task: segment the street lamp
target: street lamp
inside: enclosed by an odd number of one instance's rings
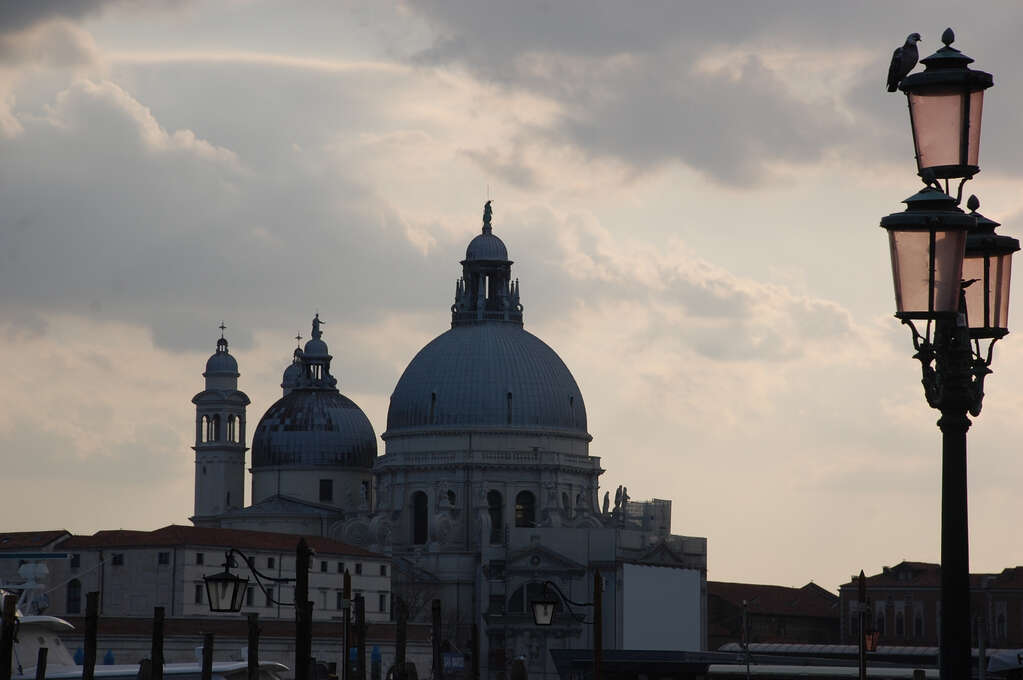
[[[310,663],[312,644],[312,604],[308,599],[308,581],[311,557],[314,553],[304,538],[300,538],[296,548],[296,578],[275,577],[261,572],[255,567],[254,561],[239,550],[232,547],[226,552],[223,572],[204,577],[207,591],[210,610],[214,612],[240,612],[249,580],[231,573],[234,555],[241,557],[255,578],[256,584],[271,602],[280,606],[294,606],[296,615],[295,676],[297,680],[308,680],[310,676]],[[263,584],[263,580],[274,582],[295,583],[295,598],[293,603],[279,602]]]
[[[548,626],[552,624],[555,612],[560,609],[560,602],[564,603],[572,617],[581,622],[593,626],[594,653],[593,662],[593,680],[599,680],[602,657],[602,605],[603,583],[598,570],[594,570],[593,583],[593,601],[589,603],[581,603],[570,600],[560,589],[556,584],[548,580],[544,582],[543,598],[530,602],[535,624],[541,626]],[[581,615],[577,615],[570,609],[573,605],[579,607],[593,607],[593,621],[586,621]],[[550,589],[556,592],[561,601],[556,600],[550,593]]]
[[[983,91],[992,85],[992,75],[966,67],[973,60],[952,47],[954,33],[948,28],[941,38],[945,46],[923,61],[927,70],[905,77],[899,87],[907,94],[918,167],[926,188],[906,200],[907,210],[884,217],[880,225],[888,230],[896,301],[896,317],[911,327],[916,359],[920,360],[925,397],[929,405],[942,413],[938,423],[942,433],[941,592],[940,673],[942,680],[970,678],[971,658],[966,445],[971,416],[981,413],[984,380],[990,371],[993,344],[1006,334],[1011,256],[1020,246],[1015,239],[994,234],[995,223],[976,212],[980,202],[973,197],[968,201],[969,215],[958,208],[964,183],[980,170],[978,163]],[[949,195],[948,179],[961,178],[955,199]],[[913,322],[923,323],[922,333]],[[945,179],[944,191],[937,180]],[[989,341],[985,352],[980,342]]]

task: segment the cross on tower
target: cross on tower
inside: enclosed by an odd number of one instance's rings
[[[219,324],[219,328],[221,331],[221,337],[223,340],[224,336],[224,332],[226,328],[226,326],[223,320],[222,320],[220,326]]]
[[[301,341],[302,337],[300,333],[300,331],[295,337],[295,338],[297,342],[297,345],[300,349],[301,345]]]

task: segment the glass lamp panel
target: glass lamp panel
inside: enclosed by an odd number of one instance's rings
[[[532,604],[535,625],[551,625],[556,603],[552,601],[533,601]]]
[[[963,95],[960,89],[943,88],[922,92],[911,92],[909,98],[919,169],[962,164],[960,153],[961,149],[963,115]],[[977,131],[979,140],[979,116]]]
[[[991,259],[989,276],[990,280],[992,327],[1008,330],[1008,313],[1012,257],[1014,253],[1005,253]]]
[[[962,273],[962,259],[965,246],[966,232],[962,230],[932,232],[920,230],[890,230],[889,234],[897,312],[901,314],[911,314],[919,318],[935,313],[949,313],[958,311],[959,289]],[[933,232],[934,252],[933,293],[931,289],[931,238]],[[933,294],[933,306],[929,303]]]
[[[984,90],[979,90],[970,94],[969,135],[967,165],[979,166],[979,151]]]
[[[975,281],[965,288],[965,295],[968,319],[970,329],[986,328],[990,327],[990,294],[989,282],[985,276],[985,266],[991,258],[982,255],[964,257],[963,268],[963,281]]]

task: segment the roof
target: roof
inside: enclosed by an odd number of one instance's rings
[[[62,548],[109,548],[197,546],[229,547],[281,551],[295,551],[299,535],[234,529],[169,525],[153,531],[117,530],[104,530],[89,536],[73,536],[63,543]],[[352,545],[317,536],[305,536],[310,547],[318,553],[370,557],[386,559],[386,556]]]
[[[255,515],[264,516],[286,516],[305,515],[335,517],[340,517],[344,514],[336,507],[311,502],[285,495],[274,495],[252,505],[227,511],[217,517],[243,517],[250,518]]]
[[[745,600],[751,613],[829,618],[838,617],[838,596],[811,582],[799,588],[771,585],[708,581],[707,586],[708,597],[718,597],[740,608]]]
[[[941,568],[939,564],[905,560],[892,567],[883,567],[881,573],[866,576],[866,584],[868,588],[941,588]],[[984,587],[999,588],[1023,588],[1023,567],[1016,566],[1004,569],[1000,574],[984,573],[970,573],[970,582],[971,588],[979,589]],[[840,590],[856,590],[858,577],[852,576],[849,581],[840,586]]]
[[[426,345],[412,360],[400,378],[391,396],[384,439],[399,434],[402,430],[488,428],[539,430],[555,430],[588,440],[586,413],[581,392],[571,373],[557,353],[541,340],[516,324],[494,322],[455,326]]]
[[[259,421],[252,438],[252,467],[296,465],[321,465],[366,468],[371,468],[377,455],[377,442],[375,433],[367,416],[354,402],[334,389],[308,389],[296,387],[270,407]]]
[[[6,550],[36,547],[44,547],[63,537],[72,535],[66,530],[63,529],[59,530],[34,531],[30,532],[8,532],[0,534],[0,550]]]

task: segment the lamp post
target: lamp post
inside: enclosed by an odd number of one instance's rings
[[[964,183],[979,171],[979,146],[983,93],[993,82],[990,74],[967,68],[973,60],[951,46],[955,36],[950,28],[942,36],[944,47],[922,61],[927,70],[905,77],[900,86],[908,98],[918,171],[926,187],[906,200],[907,210],[884,217],[880,223],[889,233],[897,317],[911,327],[916,359],[920,361],[926,402],[942,414],[937,423],[942,433],[941,590],[940,676],[944,680],[969,679],[971,666],[966,446],[969,415],[978,416],[982,407],[984,378],[989,374],[994,343],[1006,334],[1011,255],[1020,248],[1017,240],[993,234],[996,223],[976,213],[979,203],[974,196],[968,201],[969,215],[959,208]],[[949,179],[960,179],[956,199],[949,196]],[[922,333],[913,322],[923,323]]]
[[[581,607],[593,606],[593,621],[586,621],[580,616],[579,621],[593,626],[594,653],[593,658],[593,680],[600,680],[602,656],[602,603],[603,583],[598,570],[594,570],[593,583],[593,602],[587,603],[574,602],[567,597],[553,581],[544,581],[544,595],[542,599],[532,601],[531,605],[535,624],[541,626],[550,626],[553,622],[554,615],[559,609],[562,601],[572,615],[576,617],[575,613],[571,611],[570,605]],[[553,589],[560,598],[560,602],[552,597],[549,589]]]
[[[275,577],[259,571],[251,558],[236,548],[230,548],[225,555],[224,571],[219,573],[204,577],[211,612],[240,612],[249,581],[231,572],[235,556],[240,556],[255,577],[256,584],[271,603],[281,606],[295,606],[296,613],[295,680],[309,680],[311,641],[312,604],[308,599],[308,575],[312,551],[303,537],[296,546],[296,578]],[[295,599],[293,603],[279,602],[263,584],[263,580],[272,582],[295,583]]]

